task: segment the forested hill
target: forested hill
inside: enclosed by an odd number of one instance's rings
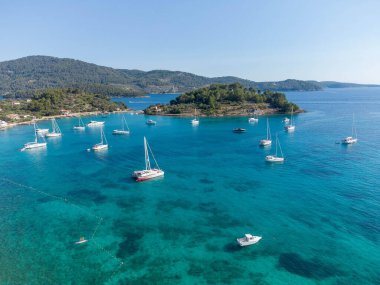
[[[0,95],[27,97],[31,96],[31,91],[49,88],[65,88],[70,87],[79,88],[88,92],[112,96],[136,96],[148,93],[163,93],[170,92],[181,93],[186,92],[215,83],[225,84],[229,84],[237,82],[247,88],[253,88],[261,90],[284,91],[319,90],[324,87],[320,82],[312,81],[289,80],[274,82],[256,82],[231,76],[210,78],[180,71],[156,70],[146,72],[137,70],[117,69],[97,65],[77,60],[64,58],[59,58],[47,56],[30,56],[22,58],[8,61],[0,62]]]
[[[253,113],[263,114],[288,113],[292,111],[297,112],[303,112],[296,104],[289,102],[283,93],[266,90],[262,92],[253,88],[245,88],[239,83],[231,84],[215,84],[192,91],[188,92],[177,97],[168,104],[164,105],[159,104],[151,106],[144,110],[146,114],[155,115],[179,115],[184,116],[193,115],[196,108],[201,115],[212,116],[247,116]]]

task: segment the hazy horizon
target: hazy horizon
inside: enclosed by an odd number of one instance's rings
[[[71,58],[104,66],[123,69],[136,69],[146,71],[159,69],[181,71],[209,77],[234,76],[254,81],[279,81],[289,79],[345,82],[369,84],[379,84],[380,64],[380,17],[380,2],[368,0],[362,1],[317,1],[282,1],[276,0],[265,3],[258,1],[193,1],[189,2],[155,1],[85,1],[77,2],[69,0],[61,4],[48,1],[13,1],[2,5],[0,32],[7,41],[0,48],[0,61],[6,61],[32,55],[44,55],[62,58]]]

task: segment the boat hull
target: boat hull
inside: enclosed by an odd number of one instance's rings
[[[21,151],[25,150],[34,149],[40,148],[44,148],[48,145],[47,144],[46,142],[42,143],[36,143],[32,142],[34,143],[28,143],[24,145],[24,146],[21,150]]]
[[[46,133],[45,136],[46,137],[48,138],[61,137],[61,133]]]
[[[255,118],[249,118],[248,121],[250,123],[258,123],[259,120]]]
[[[252,236],[252,238],[248,240],[247,239],[246,237],[240,238],[237,239],[238,244],[243,247],[246,246],[247,246],[258,243],[262,238],[263,237],[257,236]]]
[[[280,163],[284,162],[284,158],[280,157],[272,156],[273,155],[269,155],[265,157],[266,162],[273,163]]]
[[[354,144],[357,143],[358,140],[356,138],[350,137],[348,137],[342,140],[342,144],[346,144],[346,145],[350,144]]]
[[[286,132],[294,132],[295,130],[295,126],[289,125],[290,126],[285,126],[285,128],[284,128]]]
[[[108,149],[108,144],[96,144],[98,145],[94,145],[92,148],[93,151],[100,151]]]
[[[40,135],[43,135],[49,132],[49,129],[36,129],[36,133]]]
[[[147,170],[135,171],[132,175],[135,179],[136,177],[136,182],[141,182],[164,176],[164,171],[163,171],[159,169],[153,169],[149,170]]]
[[[233,132],[236,133],[245,133],[246,131],[246,129],[241,128],[240,128],[233,129]]]
[[[272,144],[272,142],[273,141],[264,139],[260,141],[260,146],[268,146]]]
[[[130,133],[129,131],[119,130],[115,130],[111,133],[114,135],[129,135]]]
[[[94,121],[89,123],[88,122],[87,127],[99,127],[104,125],[104,122],[100,121]]]
[[[199,121],[197,120],[192,120],[191,123],[193,126],[198,126],[199,125]]]

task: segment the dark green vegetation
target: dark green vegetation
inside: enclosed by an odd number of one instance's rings
[[[108,96],[89,93],[82,90],[69,88],[67,89],[48,89],[44,91],[36,91],[32,96],[30,100],[20,100],[16,101],[12,100],[6,100],[0,101],[0,106],[1,110],[0,115],[0,120],[11,121],[15,121],[9,118],[8,114],[16,114],[20,115],[20,121],[27,120],[32,116],[38,117],[47,116],[63,115],[67,110],[71,113],[88,112],[93,112],[97,111],[102,112],[110,112],[127,109],[123,102],[112,102]]]
[[[137,70],[117,69],[92,64],[77,60],[44,56],[31,56],[9,61],[0,62],[0,95],[12,97],[30,98],[35,90],[42,90],[48,88],[78,88],[89,92],[113,97],[132,96],[139,96],[149,93],[182,93],[213,84],[231,84],[237,82],[247,88],[253,88],[262,90],[283,91],[309,91],[320,90],[325,87],[347,87],[341,83],[331,82],[303,81],[290,79],[276,82],[256,82],[231,76],[210,78],[179,71],[155,70],[146,72]]]
[[[255,111],[260,110],[264,113],[289,113],[292,109],[296,112],[301,111],[297,105],[287,101],[285,94],[268,90],[264,92],[259,91],[253,88],[246,89],[239,83],[231,84],[214,84],[208,87],[201,88],[184,94],[179,96],[167,105],[163,105],[151,106],[144,111],[148,114],[182,114],[186,115],[194,112],[194,108],[198,109],[200,113],[207,115],[247,115]]]

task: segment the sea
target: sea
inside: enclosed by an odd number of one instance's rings
[[[125,114],[131,132],[129,136],[112,136],[112,130],[121,127],[122,114],[112,114],[107,117],[83,117],[85,123],[91,120],[105,120],[104,130],[109,144],[108,151],[95,153],[87,150],[100,141],[100,128],[91,128],[81,132],[72,130],[77,118],[57,119],[63,134],[62,138],[48,139],[46,149],[20,152],[23,144],[34,139],[32,125],[18,126],[0,132],[0,284],[264,284],[380,284],[380,151],[380,87],[332,89],[310,92],[286,92],[288,98],[307,111],[294,117],[295,133],[284,133],[283,115],[268,116],[273,139],[277,134],[286,162],[280,164],[267,164],[264,156],[275,153],[275,144],[264,149],[257,144],[266,134],[266,117],[259,117],[258,124],[249,124],[246,117],[224,118],[200,118],[200,126],[192,127],[190,118],[154,117],[132,114]],[[151,164],[156,160],[165,173],[164,178],[141,183],[134,182],[131,172],[145,168],[143,140],[145,135],[152,150]],[[129,98],[123,99],[131,108],[140,109],[153,103],[165,103],[174,98],[176,94],[152,95],[146,98]],[[239,247],[236,240],[248,233],[263,237],[259,243],[246,247]],[[358,138],[358,144],[346,146],[339,143],[341,139],[352,134],[353,116]],[[237,127],[246,128],[246,133],[236,134],[231,130]],[[149,117],[158,122],[154,127],[144,124]],[[38,122],[40,128],[50,128],[50,121]],[[88,242],[76,244],[82,236]]]

